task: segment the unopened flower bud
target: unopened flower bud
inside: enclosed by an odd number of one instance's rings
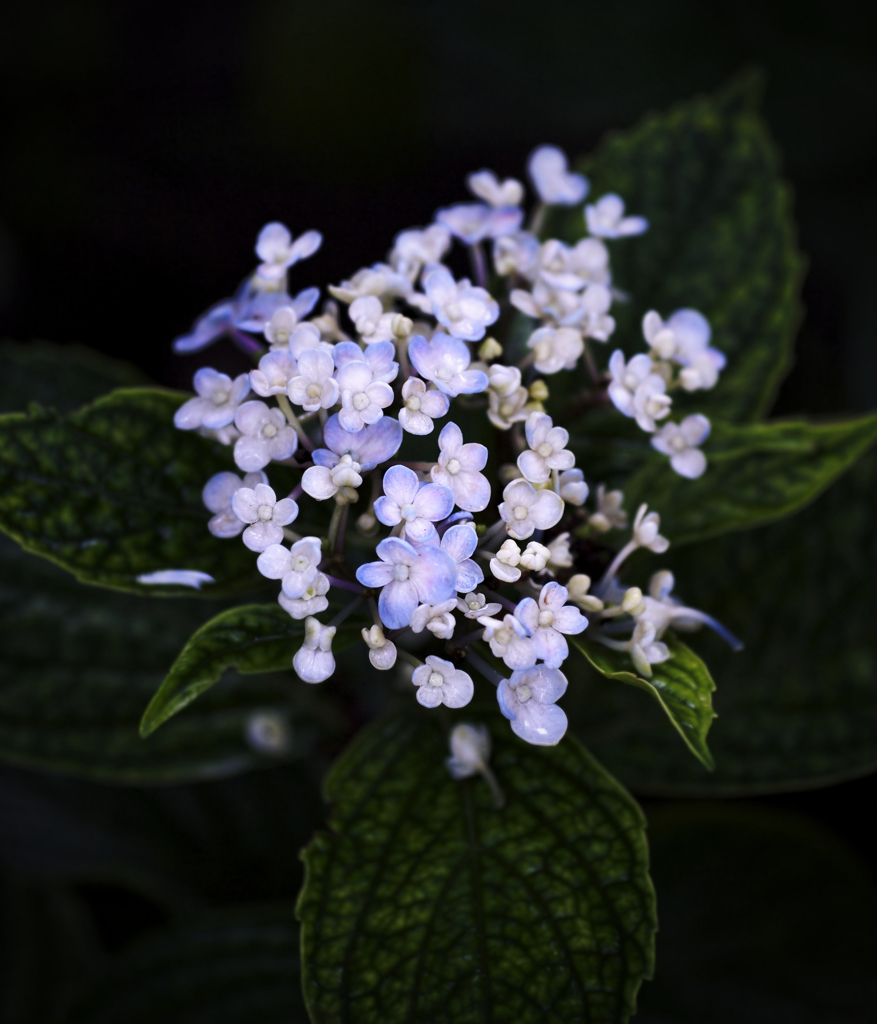
[[[627,613],[633,616],[640,614],[644,609],[643,595],[641,589],[637,587],[631,587],[626,590],[621,605],[622,609]]]
[[[520,564],[524,569],[535,572],[540,572],[545,569],[551,557],[551,552],[549,548],[537,542],[530,542],[520,558]]]
[[[549,396],[549,388],[544,380],[539,379],[533,382],[529,388],[529,398],[535,401],[542,403],[548,400]]]
[[[395,645],[386,638],[380,626],[376,624],[369,629],[362,628],[362,636],[369,649],[369,660],[376,669],[387,670],[393,667],[397,658],[397,650]]]
[[[358,491],[352,487],[342,487],[335,493],[334,497],[337,504],[342,505],[352,504],[358,501],[359,495]]]
[[[414,325],[411,319],[401,314],[394,314],[390,324],[391,330],[396,339],[403,340],[411,335]]]
[[[503,347],[494,337],[487,337],[481,344],[478,349],[478,357],[485,362],[501,357],[503,353]]]
[[[575,574],[567,583],[569,600],[588,611],[595,612],[603,611],[604,606],[603,601],[597,597],[588,593],[591,583],[590,577],[585,574]]]
[[[372,536],[378,531],[378,521],[373,512],[370,510],[360,515],[356,521],[356,525],[359,532],[366,536]]]
[[[512,539],[505,541],[498,551],[496,556],[491,559],[490,564],[491,571],[496,578],[508,583],[515,582],[521,578],[521,571],[517,567],[521,560],[521,552],[519,547]]]

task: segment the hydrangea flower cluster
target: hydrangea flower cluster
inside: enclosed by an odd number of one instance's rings
[[[549,377],[562,372],[580,373],[592,393],[636,421],[678,474],[694,478],[705,472],[706,460],[700,448],[710,423],[698,414],[668,423],[674,388],[692,391],[713,387],[726,360],[710,343],[710,325],[696,310],[677,310],[665,321],[653,310],[642,321],[648,352],[630,358],[614,350],[605,373],[597,369],[594,344],[604,345],[615,332],[609,242],[648,230],[643,217],[626,215],[623,199],[612,193],[586,205],[589,184],[554,146],[533,153],[527,169],[537,197],[526,229],[523,184],[485,170],[468,176],[474,200],[441,209],[429,227],[400,232],[386,261],[360,270],[336,287],[317,315],[318,289],[287,293],[289,268],[318,250],[322,238],[313,230],[295,239],[283,224],[267,224],[256,244],[260,264],[234,296],[209,310],[174,347],[190,354],[227,335],[258,364],[233,379],[206,366],[195,373],[195,396],[180,407],[175,424],[230,446],[242,476],[220,472],[203,487],[211,532],[221,538],[241,537],[265,578],[280,581],[279,603],[293,619],[304,620],[304,642],[292,663],[302,681],[319,684],[336,670],[332,644],[338,625],[358,608],[371,607],[374,623],[361,631],[371,664],[380,671],[407,665],[415,697],[425,707],[463,708],[474,695],[473,671],[495,685],[500,709],[517,735],[532,744],[555,745],[567,730],[567,717],[557,703],[569,685],[563,670],[571,637],[582,635],[628,654],[636,671],[647,677],[670,655],[663,633],[720,624],[671,598],[674,577],[666,571],[655,573],[647,593],[619,582],[628,555],[641,548],[660,554],[668,548],[657,513],[638,509],[627,542],[614,550],[603,536],[628,527],[622,493],[598,486],[593,497],[565,429],[546,410]],[[584,238],[574,246],[536,234],[547,205],[579,207]],[[487,747],[474,726],[458,734],[451,767],[458,776],[486,771]],[[504,314],[528,325],[518,351],[506,349],[487,332]],[[603,545],[608,565],[595,582],[577,566],[582,546]],[[457,279],[443,261],[456,241],[468,250],[473,277]],[[495,430],[496,450],[464,436],[475,415]],[[295,481],[289,494],[278,494],[265,473],[273,465]],[[350,600],[328,624],[317,619],[339,595]]]

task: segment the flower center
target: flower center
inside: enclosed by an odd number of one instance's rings
[[[625,373],[622,378],[622,382],[627,389],[631,391],[635,391],[639,383],[638,379],[632,373]]]
[[[262,428],[262,433],[265,438],[273,438],[277,433],[277,427],[272,423],[268,423]]]
[[[538,615],[538,626],[543,627],[549,626],[553,623],[554,617],[554,613],[547,609],[542,609]]]
[[[369,396],[364,392],[359,392],[353,396],[352,401],[353,407],[360,412],[367,408],[370,404]]]
[[[418,512],[415,506],[411,504],[404,506],[400,509],[401,516],[406,522],[410,522],[417,518]]]
[[[535,353],[538,360],[544,361],[550,358],[552,354],[552,346],[550,342],[546,340],[540,340],[535,347]]]
[[[291,334],[289,330],[281,328],[281,329],[275,331],[275,343],[282,345],[287,345]]]
[[[397,563],[393,569],[393,578],[397,581],[406,581],[409,577],[409,568],[406,564]]]
[[[452,370],[442,365],[437,371],[435,375],[437,379],[448,383],[454,375]]]
[[[521,521],[526,519],[528,516],[528,508],[523,505],[519,505],[514,508],[513,513],[515,520]]]
[[[456,321],[462,318],[463,314],[460,306],[454,302],[445,307],[445,312],[449,319]]]
[[[543,458],[548,458],[553,452],[553,446],[546,441],[542,443],[537,447],[536,452]]]
[[[320,398],[322,395],[322,386],[317,383],[311,383],[307,389],[307,394],[309,398],[316,399]]]
[[[456,458],[453,458],[448,461],[446,468],[447,472],[452,475],[457,475],[461,470],[461,466],[459,462]]]
[[[504,418],[509,418],[515,413],[516,409],[515,404],[509,401],[501,403],[499,409],[500,415]]]
[[[226,403],[229,398],[229,392],[222,390],[218,390],[213,392],[211,397],[214,404],[218,406]]]
[[[678,434],[672,438],[670,442],[670,446],[679,452],[683,451],[686,446],[685,440],[682,436]]]
[[[309,559],[305,556],[300,554],[295,556],[294,556],[291,562],[291,568],[293,572],[302,573],[309,567],[310,563]]]
[[[518,701],[522,703],[527,702],[532,696],[530,688],[525,683],[517,687],[515,691]]]
[[[514,635],[513,631],[508,627],[503,627],[495,633],[495,639],[500,645],[507,646],[511,641]]]
[[[420,397],[416,395],[411,395],[406,401],[406,408],[413,412],[421,411],[421,401]]]
[[[440,672],[432,671],[428,679],[428,685],[435,687],[442,687],[444,680]]]
[[[258,514],[260,520],[265,521],[271,520],[273,517],[273,506],[266,504],[264,504],[259,507]]]

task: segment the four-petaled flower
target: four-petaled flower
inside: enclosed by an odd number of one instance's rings
[[[427,545],[417,548],[408,542],[397,537],[389,537],[380,542],[375,550],[380,561],[363,564],[356,571],[356,578],[364,587],[381,588],[378,606],[381,619],[388,629],[398,629],[408,625],[415,610],[420,603],[435,605],[454,597],[457,574],[457,566],[452,557],[436,545]]]
[[[567,157],[558,147],[546,145],[536,149],[529,158],[528,171],[534,186],[542,202],[547,204],[574,205],[582,201],[588,192],[589,184],[587,179],[580,174],[569,171]]]
[[[407,432],[418,435],[427,435],[434,430],[434,419],[442,417],[448,413],[449,399],[447,395],[436,389],[427,389],[425,384],[419,377],[409,377],[403,386],[401,393],[404,404],[398,415],[400,424]]]
[[[257,369],[250,372],[250,385],[253,391],[261,397],[269,397],[277,394],[286,393],[289,383],[299,371],[295,359],[289,350],[285,348],[271,351],[261,358]]]
[[[570,327],[544,327],[535,331],[527,341],[527,346],[533,350],[535,367],[540,373],[553,374],[563,369],[573,369],[578,359],[584,351],[584,343],[580,330]]]
[[[439,639],[450,639],[453,635],[455,624],[455,620],[452,613],[456,606],[456,598],[434,605],[421,604],[411,616],[410,629],[415,633],[419,633],[426,629]]]
[[[569,650],[564,634],[577,635],[587,627],[588,621],[577,608],[567,605],[568,595],[566,588],[553,581],[543,586],[537,601],[528,597],[521,600],[516,607],[515,616],[526,628],[531,636],[537,656],[549,667],[559,667],[568,656]]]
[[[259,275],[267,280],[278,280],[283,278],[288,267],[302,259],[309,257],[318,250],[322,242],[322,235],[316,231],[308,231],[294,241],[290,232],[282,223],[272,222],[264,226],[259,235],[256,246],[256,253],[263,262],[259,268]]]
[[[280,579],[283,593],[290,599],[302,598],[318,575],[318,567],[322,557],[320,539],[315,537],[306,537],[294,543],[290,550],[279,544],[271,544],[259,555],[257,566],[261,574],[270,579]]]
[[[232,503],[234,495],[240,488],[254,488],[259,484],[267,484],[268,479],[264,472],[260,471],[246,474],[243,480],[236,474],[226,471],[213,475],[205,486],[202,492],[202,502],[214,514],[208,523],[208,528],[213,535],[225,539],[237,536],[243,531],[246,523],[235,514]]]
[[[474,693],[474,685],[470,676],[465,672],[456,668],[452,662],[430,655],[425,659],[426,663],[416,668],[412,676],[412,683],[417,687],[416,698],[421,705],[431,708],[443,703],[448,707],[455,708],[463,707],[470,702]]]
[[[605,238],[615,238],[644,233],[648,228],[648,221],[640,216],[624,216],[625,206],[624,202],[618,194],[610,193],[600,198],[595,204],[585,205],[585,218],[588,231],[592,235]]]
[[[294,521],[298,515],[299,507],[293,499],[287,497],[278,501],[274,490],[266,484],[258,483],[254,488],[242,487],[235,492],[232,501],[233,511],[242,522],[250,524],[243,534],[243,543],[253,551],[261,552],[271,545],[278,545],[283,538],[283,527]]]
[[[243,436],[235,441],[234,456],[236,464],[247,472],[260,470],[272,460],[281,461],[291,457],[297,449],[299,439],[292,427],[288,426],[284,415],[280,409],[268,407],[263,401],[251,400],[240,406],[235,415],[235,424]]]
[[[480,393],[488,387],[488,377],[482,370],[469,370],[471,358],[468,346],[463,340],[437,332],[429,341],[421,335],[416,335],[409,340],[408,353],[414,367],[421,376],[433,382],[440,391],[452,397],[462,394]]]
[[[574,466],[575,458],[572,452],[565,447],[569,439],[569,432],[563,428],[554,426],[551,417],[544,413],[534,412],[528,418],[525,425],[525,434],[530,450],[520,453],[517,462],[518,467],[525,478],[534,483],[544,483],[550,479],[552,471],[570,470]]]
[[[706,439],[710,432],[710,421],[702,414],[694,414],[685,418],[680,424],[668,423],[650,439],[654,448],[670,457],[670,464],[674,471],[683,476],[692,479],[700,477],[706,469],[707,459],[699,447]]]
[[[456,505],[461,509],[472,512],[484,511],[490,501],[491,491],[490,483],[480,471],[485,467],[488,456],[488,449],[480,443],[464,443],[461,429],[455,423],[448,423],[442,430],[439,436],[440,453],[437,465],[431,469],[431,477],[434,482],[444,485],[452,491]]]
[[[443,265],[434,265],[427,270],[423,278],[423,286],[432,308],[433,316],[455,337],[471,341],[480,340],[486,334],[486,327],[495,322],[499,315],[499,305],[484,288],[473,286],[467,278],[456,282],[450,272]]]
[[[485,627],[483,637],[489,644],[494,655],[500,658],[513,670],[532,666],[536,663],[537,655],[533,642],[529,637],[525,626],[514,615],[506,614],[501,621],[487,615],[479,617],[478,622]]]
[[[202,367],[195,373],[193,383],[197,396],[184,403],[174,414],[174,424],[178,429],[189,430],[200,428],[219,429],[227,426],[233,422],[237,411],[250,389],[249,374],[242,374],[234,379],[209,367]],[[240,466],[244,469],[260,469],[261,466],[248,467]]]
[[[288,381],[288,394],[292,403],[310,411],[329,408],[337,403],[339,394],[339,383],[333,376],[335,367],[332,355],[317,348],[308,348],[302,352],[298,360],[298,373]]]
[[[369,424],[373,424],[383,416],[383,410],[393,402],[393,390],[386,382],[373,380],[372,369],[364,359],[347,361],[337,372],[336,378],[339,386],[342,408],[338,415],[340,424],[346,431],[355,432]]]
[[[509,680],[503,679],[498,686],[497,696],[501,713],[510,720],[513,732],[525,741],[535,745],[556,745],[566,732],[568,722],[566,714],[555,703],[566,691],[568,684],[566,677],[558,669],[545,666],[537,666],[513,672]]]
[[[403,522],[406,538],[413,541],[423,541],[436,536],[435,523],[446,518],[453,509],[454,501],[452,492],[448,488],[438,484],[421,482],[416,472],[405,466],[396,465],[386,471],[383,478],[384,494],[375,501],[374,512],[379,521],[392,527]]]
[[[512,480],[503,491],[503,501],[498,508],[499,514],[506,523],[508,532],[513,539],[528,539],[536,529],[549,529],[558,523],[563,513],[564,503],[560,496],[552,490],[544,489],[538,491],[526,480]]]

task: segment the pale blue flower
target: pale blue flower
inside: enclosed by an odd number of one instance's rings
[[[436,535],[434,523],[444,519],[452,511],[454,503],[453,494],[448,488],[435,483],[421,483],[416,473],[406,466],[393,466],[384,473],[383,484],[384,494],[375,501],[374,512],[379,521],[386,525],[393,526],[404,522],[406,539],[417,542],[425,540]]]
[[[417,548],[400,538],[390,537],[377,544],[376,553],[381,561],[364,564],[356,570],[356,579],[368,588],[382,588],[379,599],[379,612],[384,625],[391,629],[403,628],[408,625],[416,608],[420,603],[435,605],[451,599],[455,593],[457,566],[453,559],[437,545],[427,545]]]
[[[462,394],[480,393],[488,387],[488,377],[482,370],[468,370],[472,358],[465,341],[437,332],[430,341],[421,335],[416,335],[409,340],[408,353],[414,367],[420,375],[433,382],[438,389],[452,397]]]
[[[466,523],[459,523],[445,530],[441,540],[441,548],[454,559],[457,569],[455,589],[458,593],[468,593],[474,590],[484,579],[483,571],[471,557],[477,547],[478,537],[473,525]]]
[[[563,151],[556,147],[546,145],[536,149],[530,157],[528,163],[528,171],[533,184],[543,203],[563,205],[574,205],[584,200],[589,188],[589,182],[583,175],[568,171],[568,160]]]
[[[474,245],[486,238],[496,238],[519,231],[524,214],[518,207],[504,207],[497,209],[483,203],[466,203],[438,210],[436,214],[436,220],[467,245]]]
[[[524,626],[531,636],[536,654],[549,667],[558,668],[568,656],[569,650],[564,634],[574,635],[582,632],[588,625],[588,621],[577,608],[567,605],[568,590],[558,583],[553,581],[542,587],[537,604],[533,598],[526,597],[519,602],[515,610],[515,616]]]
[[[588,204],[585,208],[585,218],[588,230],[591,235],[604,238],[613,238],[641,234],[648,229],[648,221],[640,216],[624,216],[625,206],[624,202],[618,194],[611,193],[604,196],[594,204]]]
[[[355,462],[359,464],[362,471],[367,471],[393,457],[401,445],[403,433],[401,426],[394,418],[384,416],[376,423],[357,431],[347,431],[341,425],[336,414],[328,419],[323,432],[324,440],[328,449],[318,449],[313,452],[313,461],[319,465],[330,467],[337,464],[341,456],[350,455]]]
[[[449,488],[453,493],[456,505],[461,509],[471,512],[483,511],[490,502],[491,492],[490,483],[480,470],[484,469],[488,456],[487,447],[479,443],[464,444],[461,430],[455,423],[447,423],[439,435],[440,453],[438,463],[431,471],[432,480]]]
[[[261,277],[267,280],[279,280],[283,278],[288,267],[303,259],[313,255],[319,248],[322,242],[322,235],[316,231],[308,231],[293,241],[293,236],[284,224],[277,222],[271,222],[263,227],[258,237],[255,249],[258,256],[263,262],[257,270]]]
[[[174,414],[174,424],[178,429],[189,430],[202,427],[215,430],[225,427],[233,422],[238,409],[250,390],[249,374],[241,374],[233,380],[229,377],[210,367],[201,367],[194,375],[193,384],[196,396],[183,404]]]
[[[442,703],[451,708],[461,708],[470,702],[474,693],[474,684],[469,674],[457,668],[452,662],[431,655],[426,658],[426,663],[415,670],[412,676],[412,682],[417,688],[417,700],[423,706],[432,708]]]
[[[479,340],[485,336],[487,326],[495,322],[499,315],[499,306],[486,289],[472,285],[468,278],[456,282],[447,267],[436,264],[427,269],[423,278],[423,287],[430,302],[433,315],[455,337],[470,341]]]
[[[513,732],[527,742],[537,745],[556,745],[564,735],[568,726],[567,716],[555,703],[566,691],[568,684],[566,677],[558,669],[545,666],[538,666],[513,672],[509,680],[503,679],[496,690],[501,713],[510,720]]]

